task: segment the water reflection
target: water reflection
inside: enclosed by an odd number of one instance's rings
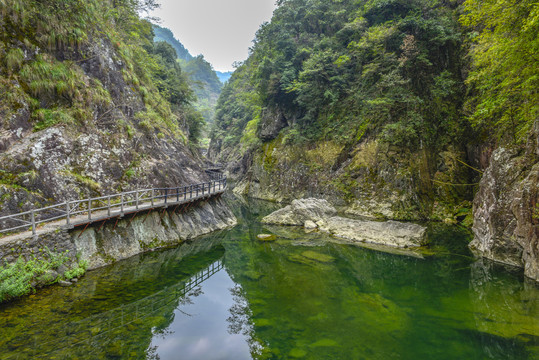
[[[88,274],[75,287],[47,289],[34,296],[0,307],[0,359],[58,358],[65,359],[289,359],[297,358],[312,359],[534,359],[539,353],[539,290],[536,284],[522,281],[522,273],[508,271],[486,261],[474,261],[466,248],[467,234],[456,228],[437,226],[431,228],[432,250],[419,256],[404,256],[400,253],[385,253],[336,241],[326,234],[314,232],[307,234],[300,228],[266,228],[257,221],[269,208],[253,203],[236,204],[241,223],[234,229],[209,236],[178,248],[143,255]],[[280,236],[275,242],[258,242],[256,234],[271,231]]]
[[[528,350],[539,356],[539,293],[537,283],[530,280],[519,281],[521,270],[482,259],[478,259],[471,265],[470,290],[473,317],[476,327],[479,332],[478,337],[482,344],[484,351],[489,354],[499,353],[501,358],[508,358],[513,354],[518,353],[521,343],[527,344]],[[500,347],[500,339],[509,339],[504,342],[505,347]]]
[[[169,328],[177,315],[177,310],[194,303],[193,299],[202,295],[202,283],[223,269],[222,259],[224,252],[219,239],[205,242],[195,242],[173,250],[138,256],[110,267],[90,273],[72,288],[52,288],[33,296],[0,308],[0,321],[2,332],[0,343],[0,359],[59,358],[103,359],[112,358],[150,358],[159,356],[151,345],[152,337],[170,334]]]
[[[156,353],[160,359],[251,359],[245,336],[227,331],[227,319],[230,308],[235,306],[235,299],[230,291],[234,284],[224,269],[218,272],[202,284],[201,291],[195,302],[180,305],[174,312],[174,319],[167,328],[167,332],[154,337],[150,346],[155,348]]]

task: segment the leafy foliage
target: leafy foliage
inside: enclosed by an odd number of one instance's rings
[[[238,69],[224,90],[218,103],[216,128],[227,129],[229,138],[239,139],[249,121],[264,117],[264,109],[273,109],[284,115],[292,128],[287,131],[287,141],[302,141],[335,140],[349,144],[357,143],[364,136],[376,136],[392,144],[414,150],[423,146],[442,147],[466,135],[467,127],[460,114],[464,86],[460,75],[462,64],[460,34],[451,6],[439,1],[416,0],[412,1],[396,0],[343,1],[333,2],[318,0],[282,0],[271,22],[259,28],[249,60]],[[237,72],[246,73],[248,78],[238,82]],[[252,92],[247,97],[240,94],[246,91]]]
[[[494,133],[504,141],[519,142],[526,139],[526,135],[532,124],[539,117],[539,71],[537,55],[539,51],[539,4],[535,1],[486,0],[488,1],[468,0],[464,2],[464,13],[460,18],[462,23],[470,29],[471,56],[473,65],[467,80],[471,87],[471,92],[468,104],[470,118],[473,124],[488,133]]]
[[[44,254],[44,259],[39,259],[34,257],[29,260],[25,260],[20,256],[15,263],[4,266],[0,266],[0,302],[6,301],[28,294],[34,290],[36,284],[41,286],[53,284],[62,279],[70,279],[81,276],[86,272],[87,262],[81,261],[64,272],[66,273],[54,277],[52,270],[55,270],[68,263],[69,259],[67,253],[55,253],[46,248],[41,250]]]
[[[45,2],[33,0],[0,0],[0,76],[8,80],[0,85],[8,92],[18,92],[19,100],[5,96],[2,100],[8,115],[20,107],[20,103],[29,104],[35,131],[61,124],[75,124],[81,126],[95,126],[96,119],[102,121],[104,117],[109,117],[109,122],[133,116],[135,111],[141,130],[168,134],[179,139],[184,138],[179,117],[185,117],[184,112],[191,113],[190,104],[194,99],[187,80],[176,61],[177,56],[174,49],[164,43],[153,44],[154,35],[150,21],[141,19],[139,14],[146,12],[158,6],[154,0],[133,0],[81,1],[54,0]],[[121,86],[144,102],[142,108],[128,109],[124,104],[114,103],[112,95],[118,101],[118,91],[100,81],[111,82],[111,78],[101,79],[87,74],[89,67],[88,62],[95,61],[95,57],[102,57],[99,61],[119,66],[125,84],[119,84],[120,79],[113,77],[114,86]]]

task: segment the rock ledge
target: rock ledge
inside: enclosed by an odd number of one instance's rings
[[[336,237],[350,240],[356,242],[362,242],[371,243],[401,248],[417,247],[425,244],[426,238],[426,228],[417,224],[389,221],[383,222],[363,220],[359,220],[335,216],[337,212],[335,208],[325,200],[311,198],[307,199],[294,200],[292,204],[276,211],[262,219],[262,222],[267,224],[303,226],[307,223],[315,223],[318,228],[322,231],[327,232]]]

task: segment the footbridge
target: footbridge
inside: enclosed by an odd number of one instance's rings
[[[30,232],[35,236],[41,232],[45,232],[60,228],[72,229],[76,227],[81,227],[85,230],[89,225],[103,223],[110,220],[116,220],[116,224],[122,218],[128,215],[133,216],[141,212],[164,211],[168,208],[172,207],[174,211],[182,212],[199,203],[221,195],[227,189],[227,178],[221,174],[212,171],[211,181],[178,187],[141,189],[98,197],[63,202],[58,204],[0,217],[0,235],[18,235]]]

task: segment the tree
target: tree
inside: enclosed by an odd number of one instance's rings
[[[534,0],[515,1],[511,0],[467,0],[464,4],[465,13],[459,19],[470,31],[472,67],[467,82],[470,87],[470,97],[468,104],[469,118],[474,125],[487,133],[494,133],[503,141],[517,143],[525,139],[529,129],[538,116],[539,102],[538,92],[539,86],[539,68],[538,64],[539,44],[539,4]]]

